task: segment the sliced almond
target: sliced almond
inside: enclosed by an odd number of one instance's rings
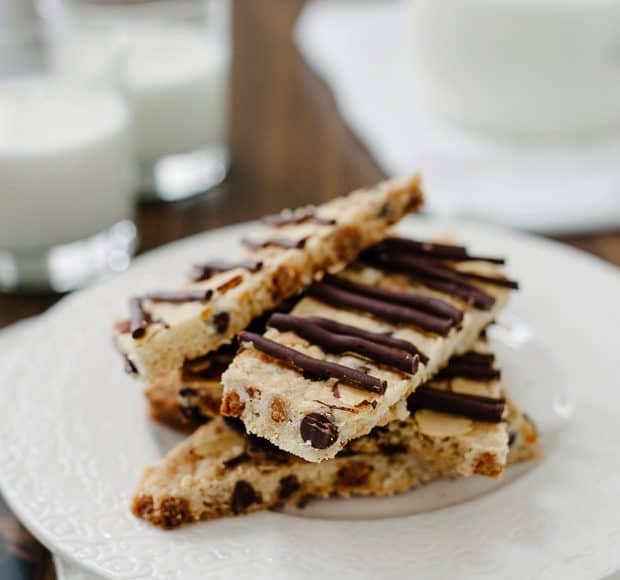
[[[415,417],[421,432],[426,435],[433,437],[448,437],[466,434],[472,430],[473,424],[470,419],[433,411],[431,410],[423,409],[416,412]]]

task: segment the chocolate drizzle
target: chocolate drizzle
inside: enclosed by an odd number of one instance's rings
[[[328,274],[323,277],[323,281],[340,288],[385,301],[398,303],[413,309],[432,314],[439,317],[452,319],[457,324],[461,322],[463,318],[463,312],[446,301],[414,292],[400,292],[360,283],[336,276]]]
[[[364,338],[379,344],[407,352],[413,355],[417,355],[422,363],[426,364],[430,359],[412,343],[402,339],[395,338],[387,333],[377,333],[364,330],[357,327],[320,317],[307,317],[306,319],[319,326],[333,333]]]
[[[263,262],[249,259],[237,262],[230,262],[222,260],[216,260],[202,264],[194,265],[191,271],[190,277],[192,281],[197,282],[206,280],[217,274],[237,269],[244,269],[253,273],[261,270],[263,266]]]
[[[404,252],[418,254],[431,258],[454,261],[482,261],[502,265],[506,263],[503,258],[470,255],[465,247],[456,245],[424,242],[406,238],[398,238],[394,237],[385,239],[377,246]]]
[[[443,369],[437,374],[437,378],[464,378],[481,381],[499,380],[501,377],[501,373],[499,369],[491,368],[483,366],[464,363],[451,362],[448,366]]]
[[[460,393],[434,388],[429,385],[422,385],[408,398],[408,407],[411,412],[423,408],[460,415],[476,420],[492,422],[502,421],[505,404],[505,399]],[[500,371],[494,368],[494,358],[492,354],[471,351],[461,355],[452,357],[446,367],[438,373],[437,379],[460,377],[478,380],[495,380],[500,378]]]
[[[364,337],[333,333],[319,325],[306,318],[285,314],[276,313],[269,319],[268,326],[274,327],[282,331],[293,331],[299,336],[323,349],[324,351],[339,354],[347,352],[355,353],[365,357],[375,362],[396,368],[410,374],[415,374],[418,368],[419,356],[377,344]]]
[[[414,412],[420,409],[427,409],[464,416],[474,420],[498,423],[502,420],[505,406],[505,400],[482,396],[458,393],[435,388],[425,385],[420,387],[408,398],[407,405],[410,412]]]
[[[441,264],[434,263],[430,260],[413,256],[399,256],[382,251],[378,248],[374,248],[364,253],[364,259],[368,259],[372,263],[389,270],[401,271],[428,286],[447,293],[455,295],[479,309],[487,310],[491,309],[495,302],[495,298],[478,287],[470,283],[468,279],[459,272]]]
[[[519,282],[503,277],[488,276],[480,274],[473,272],[459,271],[459,274],[467,278],[485,283],[507,288],[515,290],[519,290]]]
[[[278,247],[288,249],[302,249],[305,247],[306,239],[294,240],[285,238],[275,237],[259,241],[255,240],[245,239],[242,240],[242,244],[252,249],[261,249],[269,247]]]
[[[138,297],[130,298],[129,304],[130,314],[130,331],[133,338],[136,339],[143,337],[146,333],[146,329],[150,321],[150,315],[143,309],[142,299]]]
[[[464,378],[481,381],[499,380],[501,377],[501,371],[493,367],[494,357],[492,354],[480,353],[471,351],[462,355],[452,357],[446,367],[439,371],[436,377],[440,379],[449,378]]]
[[[189,289],[185,290],[176,290],[147,293],[143,298],[156,302],[179,303],[197,301],[209,301],[214,292],[210,289]]]
[[[482,366],[492,366],[495,360],[495,356],[490,353],[482,353],[475,351],[469,351],[464,354],[451,356],[450,363],[459,363],[476,364]]]
[[[307,376],[319,380],[326,380],[330,378],[339,379],[341,383],[357,388],[380,394],[384,393],[387,386],[386,381],[345,366],[311,357],[293,349],[280,344],[257,334],[242,331],[239,336],[239,342],[250,342],[258,350],[277,359]]]
[[[335,225],[337,222],[333,219],[320,217],[310,210],[293,211],[289,210],[284,210],[278,214],[264,216],[261,221],[267,225],[274,227],[282,227],[288,225],[295,225],[307,222],[313,222],[322,225]]]
[[[386,301],[357,294],[322,281],[313,284],[308,291],[309,295],[329,305],[344,308],[350,308],[364,311],[386,320],[399,324],[406,323],[411,324],[425,330],[446,336],[454,325],[454,320],[447,318],[443,318]]]

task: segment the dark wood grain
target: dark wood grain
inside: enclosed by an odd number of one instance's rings
[[[153,204],[140,206],[137,217],[141,235],[141,251],[145,251],[179,238],[220,226],[246,220],[287,207],[324,200],[359,186],[375,182],[382,177],[382,171],[341,121],[329,90],[304,64],[292,45],[290,32],[304,0],[239,0],[235,12],[235,50],[231,104],[231,145],[234,163],[230,177],[222,187],[207,196],[171,205]],[[52,580],[54,576],[48,552],[29,535],[0,500],[0,579],[5,580],[38,579]],[[0,327],[43,311],[57,300],[58,296],[16,296],[0,295]],[[620,266],[620,230],[585,236],[556,238]]]

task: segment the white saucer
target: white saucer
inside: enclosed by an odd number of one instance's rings
[[[523,290],[516,295],[496,339],[509,385],[541,427],[545,457],[537,465],[509,474],[509,481],[492,486],[485,480],[445,482],[396,498],[319,502],[300,514],[269,512],[186,527],[168,533],[133,518],[127,507],[142,467],[157,458],[177,436],[148,422],[140,386],[121,372],[122,363],[110,344],[110,322],[127,311],[126,297],[145,290],[170,287],[192,263],[229,252],[249,225],[214,231],[165,248],[138,260],[126,274],[66,299],[44,316],[24,346],[8,356],[0,371],[0,488],[13,510],[44,544],[70,563],[106,578],[130,580],[221,578],[448,578],[596,578],[620,567],[620,505],[620,455],[617,450],[617,419],[620,408],[620,387],[617,368],[620,280],[617,270],[597,260],[551,242],[474,225],[457,225],[417,218],[405,220],[401,228],[406,235],[421,237],[449,231],[476,251],[508,256],[510,273],[523,282]],[[577,411],[565,427],[572,410],[570,393],[578,394]]]

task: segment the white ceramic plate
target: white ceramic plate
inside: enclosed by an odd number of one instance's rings
[[[215,231],[168,247],[137,261],[129,272],[92,289],[72,296],[47,313],[23,346],[7,356],[0,370],[0,487],[16,513],[41,541],[68,561],[107,578],[131,580],[221,578],[487,578],[597,578],[620,566],[620,460],[617,425],[620,397],[618,370],[620,276],[615,268],[553,243],[478,226],[414,219],[403,222],[402,232],[415,237],[450,232],[477,251],[509,256],[509,271],[523,283],[495,337],[511,388],[540,424],[546,457],[517,478],[514,469],[503,485],[490,486],[486,480],[445,482],[392,499],[319,502],[301,513],[266,513],[226,519],[163,533],[136,519],[128,511],[131,493],[143,466],[157,458],[174,438],[169,431],[149,424],[140,387],[122,372],[119,357],[112,349],[109,336],[110,321],[126,312],[126,297],[147,289],[170,287],[195,262],[231,251],[240,233],[252,225]],[[577,410],[571,419],[570,393],[577,393]]]

